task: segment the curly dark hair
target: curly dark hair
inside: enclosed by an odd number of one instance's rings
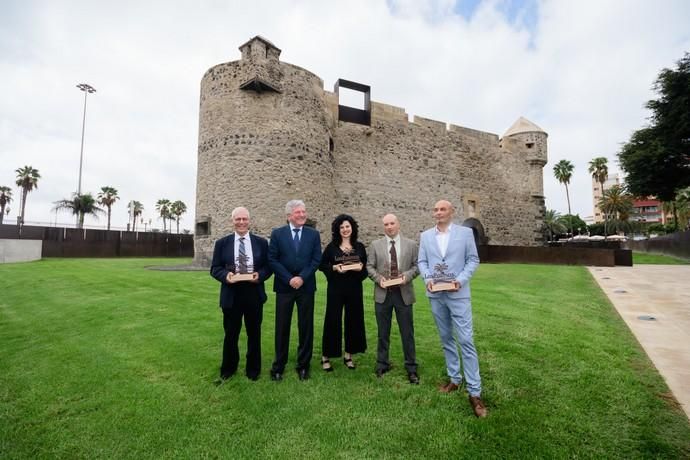
[[[350,241],[353,247],[354,247],[358,240],[358,225],[356,221],[352,216],[345,214],[341,214],[336,217],[332,223],[331,227],[332,233],[332,241],[335,245],[339,246],[342,242],[342,238],[340,234],[340,227],[345,221],[349,222],[352,228],[352,232],[350,237]]]

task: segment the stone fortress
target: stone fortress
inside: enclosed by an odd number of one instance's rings
[[[325,91],[321,78],[302,68],[279,60],[281,49],[258,35],[239,47],[242,59],[211,67],[201,79],[195,238],[195,264],[209,266],[215,241],[233,230],[229,212],[238,205],[250,209],[253,232],[268,237],[272,228],[285,224],[285,203],[291,199],[304,199],[311,222],[320,232],[324,246],[330,239],[330,225],[336,214],[349,213],[359,222],[360,239],[365,245],[382,234],[381,216],[392,211],[399,217],[403,234],[414,239],[433,224],[430,208],[441,197],[454,202],[457,221],[474,229],[478,240],[485,244],[535,246],[544,244],[541,229],[544,212],[543,168],[547,161],[547,133],[522,117],[502,136],[415,116],[411,123],[404,109],[370,100],[370,87],[342,79],[337,81],[333,92]],[[363,93],[364,109],[339,105],[339,88]]]

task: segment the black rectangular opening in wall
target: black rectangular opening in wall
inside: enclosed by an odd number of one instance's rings
[[[210,218],[207,218],[209,219],[197,221],[195,227],[195,235],[198,236],[205,236],[210,235]]]
[[[338,98],[338,117],[339,121],[355,123],[370,126],[371,124],[370,86],[342,79],[338,79],[333,90]],[[342,102],[349,104],[355,105],[355,107],[348,105],[341,105],[341,88],[344,89]],[[360,97],[357,93],[361,93]]]

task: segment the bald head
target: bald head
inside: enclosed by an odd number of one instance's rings
[[[391,238],[395,238],[398,234],[400,230],[400,224],[397,217],[394,214],[390,213],[384,216],[382,220],[384,228],[384,231],[387,236]]]
[[[443,230],[449,226],[452,221],[453,216],[455,210],[451,202],[447,200],[440,200],[433,206],[433,216],[437,226]]]

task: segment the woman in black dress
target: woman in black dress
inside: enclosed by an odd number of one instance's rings
[[[364,317],[362,281],[367,277],[366,265],[367,259],[365,246],[357,241],[358,233],[358,224],[350,215],[340,214],[332,223],[332,240],[324,250],[319,269],[323,271],[328,281],[327,292],[327,301],[322,340],[322,369],[328,372],[333,370],[329,358],[342,356],[343,307],[344,309],[344,321],[345,351],[343,359],[345,365],[350,369],[356,368],[351,355],[367,351]]]

